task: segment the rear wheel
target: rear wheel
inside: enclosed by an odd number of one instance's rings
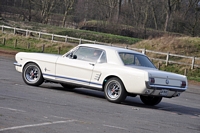
[[[25,83],[29,85],[38,86],[42,84],[44,80],[40,69],[35,63],[28,63],[24,68],[22,73],[22,77]]]
[[[104,90],[105,96],[108,101],[116,103],[120,103],[120,102],[124,101],[127,95],[127,93],[123,84],[121,80],[117,78],[111,78],[105,83]]]
[[[159,104],[161,102],[162,98],[163,97],[149,96],[142,96],[141,94],[140,98],[141,100],[144,104],[153,106]]]

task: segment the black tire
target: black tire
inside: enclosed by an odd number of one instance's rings
[[[120,103],[120,102],[124,101],[127,95],[127,93],[123,84],[121,80],[115,77],[114,78],[110,78],[105,84],[104,86],[104,90],[105,96],[108,101],[116,103]]]
[[[34,63],[28,63],[28,65],[27,63],[23,69],[22,76],[22,77],[25,83],[29,85],[36,86],[37,86],[41,85],[44,81],[41,71],[41,69]]]
[[[163,97],[149,96],[142,96],[141,94],[140,98],[141,100],[144,104],[153,106],[159,104],[161,102],[162,98]]]
[[[60,83],[61,84],[63,88],[70,90],[72,90],[76,87],[68,84]]]

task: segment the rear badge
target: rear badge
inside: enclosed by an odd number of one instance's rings
[[[166,80],[166,84],[169,84],[169,80],[167,78]]]

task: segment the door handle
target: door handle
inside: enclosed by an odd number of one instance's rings
[[[96,64],[92,63],[90,63],[88,64],[94,66]]]

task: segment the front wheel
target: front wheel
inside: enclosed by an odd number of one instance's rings
[[[42,84],[44,80],[40,69],[35,63],[28,63],[24,68],[22,73],[22,77],[25,83],[29,85],[38,86]]]
[[[104,86],[104,90],[105,96],[108,101],[116,103],[120,103],[120,102],[124,101],[127,95],[127,93],[123,84],[121,80],[117,78],[110,78],[105,84]]]
[[[140,98],[141,100],[144,104],[153,106],[159,104],[161,102],[162,98],[163,97],[149,96],[142,96],[141,94]]]

